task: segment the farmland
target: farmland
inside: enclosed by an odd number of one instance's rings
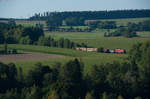
[[[127,23],[132,22],[132,23],[136,23],[148,20],[150,20],[150,18],[126,18],[124,19],[107,19],[95,20],[98,21],[115,21],[117,25],[117,26],[124,25],[125,25],[126,27]],[[26,27],[29,26],[35,26],[35,25],[40,23],[41,24],[45,27],[46,26],[46,22],[44,21],[37,21],[23,20],[16,20],[16,24],[26,26]],[[89,27],[87,26],[71,26],[74,28],[79,28],[83,29]],[[60,26],[60,28],[70,28],[70,26]],[[0,20],[0,22],[4,22],[6,23],[9,21],[4,21],[6,20],[2,21],[4,20]]]
[[[54,58],[50,58],[50,57],[46,59],[39,60],[39,59],[36,60],[35,58],[33,61],[33,59],[26,61],[28,60],[22,61],[11,61],[9,62],[14,62],[18,65],[16,66],[20,66],[26,69],[23,69],[25,73],[34,66],[35,63],[40,62],[44,64],[45,65],[51,65],[56,63],[57,62],[65,63],[66,62],[71,59],[78,58],[82,60],[85,65],[85,72],[87,72],[88,68],[96,63],[96,64],[100,64],[99,65],[103,63],[110,62],[117,60],[118,60],[122,61],[121,60],[127,57],[127,55],[112,54],[108,54],[92,52],[86,52],[78,51],[71,49],[54,48],[52,47],[35,46],[34,46],[30,45],[16,45],[12,44],[8,45],[8,48],[13,49],[13,48],[24,51],[33,52],[49,54],[61,55],[65,57],[58,58],[58,60],[57,60]],[[7,61],[6,63],[8,63]]]
[[[143,42],[149,40],[150,40],[149,35],[150,37],[150,32],[142,32],[136,33],[140,36],[138,37],[131,38],[119,37],[104,37],[104,33],[102,32],[94,32],[92,33],[48,33],[45,35],[49,35],[57,39],[60,38],[67,38],[77,43],[84,43],[88,45],[93,47],[97,47],[112,48],[112,49],[115,48],[123,48],[129,50],[132,45],[137,43],[138,42]]]
[[[48,47],[41,46],[27,45],[13,44],[11,44],[7,46],[11,49],[15,49],[20,50],[26,52],[30,52],[47,54],[60,55],[64,57],[62,57],[57,59],[57,60],[54,58],[45,57],[47,58],[28,60],[20,61],[9,61],[11,62],[15,62],[15,65],[16,63],[18,68],[19,66],[23,67],[24,72],[27,73],[27,71],[33,68],[35,63],[40,62],[44,64],[45,65],[53,65],[57,62],[66,63],[66,62],[75,58],[79,58],[80,59],[84,62],[85,66],[85,72],[87,72],[88,68],[90,68],[92,65],[97,64],[99,65],[103,63],[111,62],[117,60],[121,61],[128,57],[126,56],[128,55],[109,54],[100,53],[92,52],[86,52],[78,51],[71,49],[60,48]],[[45,32],[45,36],[50,36],[56,39],[65,38],[69,39],[74,42],[79,44],[84,43],[92,47],[101,47],[113,49],[116,48],[120,48],[128,50],[126,51],[128,52],[131,47],[138,42],[144,42],[148,40],[150,40],[150,32],[137,32],[137,34],[139,37],[130,38],[120,37],[104,37],[104,33],[106,32],[109,30],[105,29],[97,29],[97,30],[90,32]],[[134,23],[140,22],[145,20],[149,20],[150,18],[133,18],[129,19],[116,19],[100,20],[103,21],[116,21],[117,25],[125,25],[129,22],[136,22]],[[40,22],[36,21],[16,21],[16,24],[20,24],[26,27],[33,26]],[[73,28],[79,28],[83,29],[88,27],[86,26],[73,26]],[[40,21],[41,24],[43,24],[43,26],[47,26],[46,25],[45,21]],[[59,28],[71,28],[68,26],[62,26]],[[110,29],[109,31],[114,31],[114,29]],[[5,63],[9,63],[8,61]],[[0,46],[1,48],[3,45]]]

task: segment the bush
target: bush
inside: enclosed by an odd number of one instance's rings
[[[98,52],[104,52],[104,48],[103,47],[99,47],[101,48],[98,48]]]
[[[13,49],[12,52],[12,54],[17,54],[17,50],[15,49]]]

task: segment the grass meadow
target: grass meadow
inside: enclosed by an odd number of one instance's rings
[[[39,23],[43,25],[43,26],[47,26],[46,25],[45,21],[16,21],[17,26],[18,25],[22,25],[26,27],[35,26],[37,25],[35,24],[39,24]]]
[[[65,64],[67,61],[77,58],[83,62],[85,66],[85,73],[87,72],[89,68],[95,64],[97,64],[98,65],[108,63],[106,62],[120,61],[125,60],[123,59],[127,58],[127,55],[114,54],[109,54],[93,52],[89,52],[77,51],[73,49],[64,49],[60,48],[46,47],[41,46],[25,45],[14,44],[10,44],[9,43],[8,48],[13,49],[15,48],[16,49],[24,51],[35,52],[43,53],[54,54],[64,55],[64,57],[62,58],[56,59],[58,60],[54,59],[49,59],[43,60],[31,61],[13,62],[18,66],[16,67],[21,67],[23,68],[23,72],[26,74],[30,69],[32,69],[37,62],[41,62],[43,65],[47,65],[52,66],[56,63],[59,62],[63,64]],[[2,44],[1,47],[3,46]],[[8,63],[10,62],[5,62]]]
[[[84,43],[88,45],[93,47],[97,47],[97,48],[99,47],[110,48],[114,49],[112,48],[122,48],[127,50],[128,52],[130,48],[131,48],[133,44],[135,44],[139,42],[143,42],[149,40],[150,40],[150,32],[139,32],[136,34],[140,37],[129,38],[123,37],[104,37],[104,32],[102,31],[103,32],[99,32],[85,33],[65,33],[49,32],[45,33],[47,37],[48,36],[51,36],[56,39],[63,38],[67,38],[73,41],[74,42],[79,43],[81,43],[79,44]]]

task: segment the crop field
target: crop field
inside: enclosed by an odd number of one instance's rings
[[[18,61],[25,61],[38,60],[53,59],[63,58],[65,56],[60,55],[48,54],[40,53],[26,52],[25,53],[17,54],[2,55],[0,55],[0,61],[3,62]]]

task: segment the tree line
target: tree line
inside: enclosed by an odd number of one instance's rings
[[[67,48],[74,49],[76,47],[89,47],[91,46],[87,46],[85,43],[77,44],[79,43],[75,43],[71,41],[68,39],[61,38],[57,40],[56,40],[50,36],[46,37],[42,36],[43,37],[40,37],[37,43],[38,45],[45,46],[54,47],[63,48]]]
[[[84,24],[84,21],[87,20],[105,19],[110,19],[127,18],[137,18],[146,17],[150,17],[150,10],[148,9],[142,9],[140,10],[120,10],[104,11],[77,11],[55,12],[48,12],[40,13],[36,13],[34,16],[30,17],[30,20],[49,20],[47,19],[53,20],[57,19],[58,23],[62,23],[63,20],[66,20],[68,26],[69,24],[72,25],[79,25]],[[80,23],[81,22],[83,23]]]
[[[6,43],[11,44],[18,43],[25,44],[23,43],[34,44],[37,40],[38,42],[38,40],[40,36],[44,36],[44,33],[42,27],[38,26],[38,25],[35,27],[24,27],[21,25],[16,25],[15,21],[13,20],[9,20],[8,23],[0,23],[0,44]]]
[[[52,66],[42,65],[41,63],[37,63],[33,69],[28,71],[28,73],[24,75],[21,67],[17,68],[15,64],[11,63],[8,64],[0,63],[0,98],[3,99],[60,99],[149,99],[150,97],[149,92],[150,94],[150,61],[149,63],[150,57],[150,42],[146,42],[142,43],[138,43],[131,48],[128,58],[123,62],[113,61],[115,62],[98,65],[91,66],[86,74],[84,74],[84,64],[81,59],[77,59],[71,60],[64,64],[58,63]]]
[[[104,34],[105,37],[117,36],[132,37],[136,37],[137,36],[136,33],[138,31],[150,31],[150,20],[146,20],[146,21],[135,23],[131,23],[130,21],[127,25],[127,26],[117,28],[115,31],[111,32],[109,31]]]
[[[78,44],[73,42],[68,39],[61,38],[57,40],[49,36],[48,37],[44,36],[43,27],[42,29],[41,25],[38,25],[37,23],[36,27],[24,27],[21,25],[16,25],[15,21],[13,20],[9,20],[7,25],[7,23],[0,23],[0,44],[6,44],[4,43],[11,44],[27,44],[36,45],[47,46],[63,48],[68,48],[83,47],[87,47],[87,45],[83,43],[82,44]]]
[[[86,25],[86,21],[89,20],[106,19],[110,19],[127,18],[137,18],[146,17],[150,17],[150,11],[149,9],[145,10],[147,9],[143,9],[141,10],[122,10],[106,11],[80,11],[64,12],[46,12],[37,14],[37,13],[33,16],[28,19],[31,20],[45,20],[50,31],[54,31],[58,29],[60,25],[61,26],[63,25],[70,26],[84,26]],[[107,24],[107,29],[108,27],[111,28],[115,28],[115,26],[108,26]]]

